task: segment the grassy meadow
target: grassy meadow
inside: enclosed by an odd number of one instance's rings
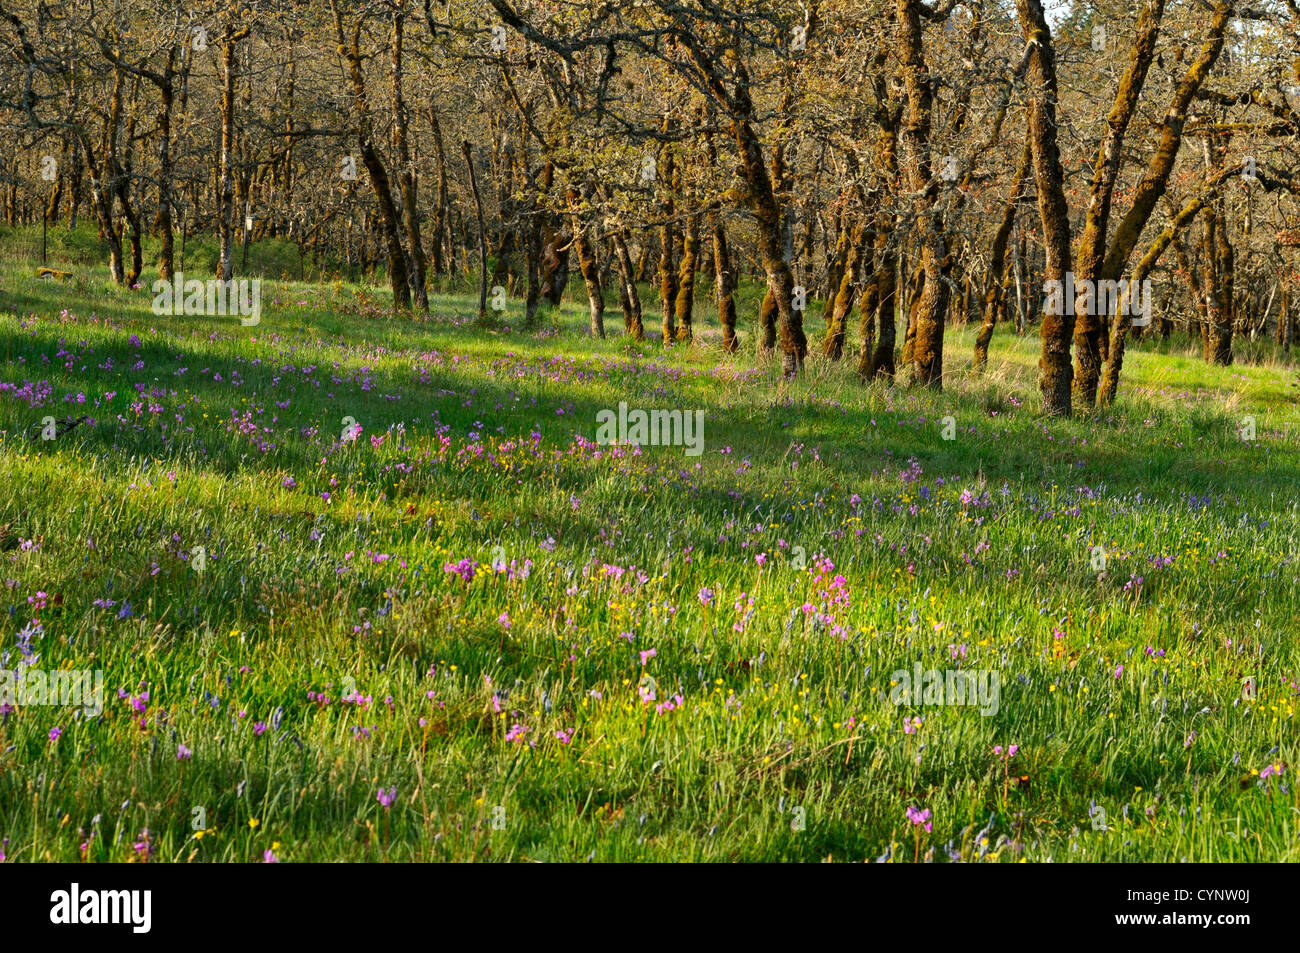
[[[755,355],[754,294],[744,300],[741,354],[723,355],[713,309],[701,299],[693,348],[627,342],[611,306],[607,341],[587,337],[585,303],[570,302],[523,331],[517,300],[503,318],[480,324],[471,293],[435,294],[430,317],[391,314],[381,290],[340,281],[265,281],[259,326],[228,317],[154,317],[150,291],[110,288],[105,268],[75,264],[70,282],[37,281],[31,263],[9,258],[0,276],[0,669],[103,672],[102,712],[54,703],[0,705],[0,856],[6,861],[1057,861],[1276,861],[1300,859],[1295,711],[1300,685],[1296,371],[1267,344],[1238,340],[1234,367],[1208,367],[1185,341],[1131,348],[1116,405],[1089,418],[1045,420],[1036,384],[1038,337],[1000,328],[983,378],[967,375],[975,328],[949,328],[943,394],[856,381],[852,365],[813,357],[799,382],[782,382],[778,363]],[[704,450],[598,445],[595,415],[623,401],[633,408],[704,411]],[[898,673],[917,667],[997,680],[995,704],[941,704],[899,695]],[[43,440],[45,417],[89,419]],[[805,318],[814,351],[822,330],[818,305]]]

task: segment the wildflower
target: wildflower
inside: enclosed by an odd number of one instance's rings
[[[185,744],[178,744],[176,756],[177,760],[189,760],[192,756],[192,751]]]
[[[133,844],[133,848],[137,854],[143,861],[147,862],[152,855],[154,850],[150,840],[151,836],[148,828],[144,828],[139,836],[141,839]]]
[[[916,807],[910,806],[906,809],[906,816],[909,821],[915,825],[924,825],[924,830],[928,833],[932,831],[932,825],[931,820],[932,814],[930,809],[918,810]]]
[[[32,652],[32,643],[44,635],[43,625],[33,620],[18,633],[16,639],[19,650],[23,657],[29,665],[34,665],[40,656]]]
[[[646,665],[649,658],[655,657],[657,653],[655,649],[652,648],[641,652],[640,653],[641,664],[643,668]]]
[[[518,743],[523,742],[528,729],[528,727],[520,723],[514,723],[505,737],[506,741],[514,742]]]
[[[638,694],[644,706],[656,700],[657,684],[652,676],[644,675],[638,687]]]
[[[61,727],[55,727],[49,729],[49,739],[51,742],[58,740],[63,731]]]
[[[377,799],[381,805],[387,809],[391,807],[396,797],[396,790],[395,786],[391,786],[386,793],[382,787],[378,788]]]
[[[455,563],[449,562],[445,562],[443,568],[445,573],[450,573],[458,575],[464,582],[468,583],[472,581],[478,564],[475,560],[469,557],[466,557]]]

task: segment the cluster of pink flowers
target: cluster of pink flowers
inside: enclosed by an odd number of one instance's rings
[[[525,559],[521,567],[517,560],[513,560],[508,564],[501,562],[493,565],[493,569],[498,575],[504,573],[508,581],[525,580],[530,577],[533,564],[532,559]]]
[[[676,694],[672,698],[656,704],[655,709],[657,714],[661,715],[684,707],[684,697],[680,694]]]
[[[736,612],[744,612],[744,614],[732,627],[735,632],[740,633],[744,633],[746,626],[754,614],[754,600],[743,591],[735,602],[734,607]]]
[[[139,695],[129,695],[124,689],[119,689],[118,694],[119,699],[126,699],[131,708],[140,716],[138,721],[141,731],[147,728],[147,711],[150,696],[148,690],[142,690]]]
[[[449,562],[444,563],[444,572],[458,575],[467,584],[473,580],[478,564],[472,557],[466,557],[455,563]]]
[[[832,574],[835,568],[834,563],[824,555],[815,558],[816,575],[813,580],[814,597],[816,602],[807,602],[801,608],[805,615],[812,615],[818,624],[830,630],[831,634],[843,640],[848,638],[849,630],[839,617],[850,608],[851,600],[846,578],[841,574]]]
[[[920,810],[913,806],[909,806],[906,810],[906,818],[914,825],[919,826],[923,825],[925,831],[928,833],[932,831],[932,814],[930,809]]]

